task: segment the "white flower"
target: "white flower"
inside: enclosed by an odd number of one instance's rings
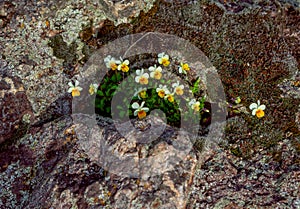
[[[170,94],[169,90],[167,89],[166,85],[164,85],[160,84],[158,88],[156,88],[156,92],[158,93],[159,97],[164,98],[166,94]]]
[[[168,55],[163,52],[159,54],[158,55],[158,60],[159,64],[161,64],[166,67],[170,64],[169,57],[169,55]]]
[[[139,100],[140,99],[144,98],[142,99],[146,98],[146,94],[147,88],[146,88],[140,87],[142,88],[136,89],[136,93],[135,91],[134,96],[138,96]]]
[[[113,56],[112,58],[111,55],[108,55],[104,60],[105,63],[107,68],[114,70],[115,70],[119,67],[118,66],[121,62],[120,60],[116,60]]]
[[[91,96],[92,95],[97,92],[98,86],[100,85],[96,84],[90,84],[89,88],[89,92]]]
[[[255,115],[259,118],[263,117],[264,115],[264,111],[266,107],[265,105],[260,105],[260,100],[258,100],[257,103],[252,103],[249,107],[251,111],[252,109],[252,113],[253,117]]]
[[[198,101],[195,100],[197,99],[192,99],[189,103],[189,107],[190,105],[192,109],[196,112],[200,111],[200,102]]]
[[[82,91],[82,89],[79,85],[79,81],[77,80],[75,80],[75,85],[72,85],[74,84],[70,81],[68,84],[69,86],[68,93],[72,93],[72,95],[73,97],[78,96],[80,96],[80,91]]]
[[[179,69],[179,73],[183,73],[185,74],[188,73],[186,72],[190,70],[189,65],[186,63],[180,63]]]
[[[155,64],[154,66],[149,67],[149,71],[151,71],[150,76],[152,78],[154,78],[158,80],[162,77],[162,73],[160,72],[162,72],[162,68],[159,66],[158,68]]]
[[[149,108],[145,107],[143,107],[145,102],[143,101],[140,106],[137,102],[135,102],[132,104],[132,108],[135,109],[134,114],[134,116],[138,116],[140,120],[141,119],[143,118],[146,117],[146,112],[150,111],[149,110]]]
[[[135,80],[137,83],[144,84],[148,84],[149,73],[148,75],[148,73],[144,73],[144,69],[140,69],[142,70],[136,70],[136,73],[137,77],[136,75]]]
[[[177,82],[172,84],[172,86],[174,89],[174,93],[176,93],[178,95],[182,95],[183,93],[184,85],[180,85],[178,80]]]

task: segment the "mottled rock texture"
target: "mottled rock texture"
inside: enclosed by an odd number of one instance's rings
[[[295,1],[246,1],[192,1],[180,0],[140,1],[76,1],[16,1],[0,1],[0,61],[8,64],[4,67],[0,66],[1,80],[1,128],[0,167],[0,208],[216,208],[299,208],[299,163],[300,144],[299,133],[299,80],[298,76],[300,57],[299,37],[300,23],[299,4]],[[226,127],[226,136],[220,144],[209,147],[204,151],[201,143],[192,150],[189,158],[173,170],[154,177],[144,178],[138,175],[130,177],[120,176],[110,173],[90,158],[80,146],[70,115],[71,105],[71,96],[66,94],[67,83],[79,75],[84,64],[96,49],[115,39],[130,34],[151,31],[172,34],[190,41],[205,53],[219,72],[228,100],[240,96],[245,107],[259,99],[267,106],[265,118],[259,120],[249,114],[237,114],[235,118],[229,118]],[[107,135],[112,137],[114,130],[111,120],[98,120],[108,130]],[[23,117],[28,112],[32,112],[34,117]],[[27,124],[22,129],[20,124]]]

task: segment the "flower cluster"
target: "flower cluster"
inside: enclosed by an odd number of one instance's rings
[[[141,87],[135,89],[134,96],[136,99],[133,100],[131,107],[134,110],[133,115],[141,119],[146,117],[147,113],[154,105],[152,103],[160,99],[166,103],[168,108],[175,105],[175,100],[177,96],[183,96],[187,90],[183,87],[185,86],[178,81],[173,82],[171,81],[165,81],[164,76],[164,72],[165,68],[175,66],[171,62],[170,56],[164,52],[158,54],[157,59],[157,63],[147,68],[135,69],[134,73],[130,74],[131,69],[129,65],[130,61],[121,57],[118,59],[110,55],[104,58],[104,62],[107,69],[114,71],[116,72],[111,78],[112,85],[118,85],[122,78],[121,72],[123,73],[123,77],[129,75],[134,76],[133,81],[141,85]],[[91,83],[88,91],[90,95],[97,94],[101,96],[106,96],[110,94],[109,88],[114,89],[110,87],[108,88],[100,89],[98,89],[99,84]],[[74,86],[72,82],[68,83],[69,87],[68,92],[71,93],[73,97],[80,96],[80,92],[84,89],[79,86],[79,83],[76,79]],[[190,70],[189,63],[177,61],[173,63],[180,63],[177,67],[178,73],[187,75]],[[199,112],[202,108],[200,101],[196,101],[196,99],[192,99],[190,102],[188,99],[188,107],[195,112]],[[148,84],[155,80],[159,82],[153,91],[146,88]],[[103,102],[98,104],[101,106],[105,106]],[[158,103],[163,104],[159,100]],[[102,92],[105,91],[105,94]]]

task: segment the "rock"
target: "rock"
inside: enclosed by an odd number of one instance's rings
[[[4,76],[0,78],[0,105],[1,109],[0,118],[1,122],[0,127],[0,144],[7,141],[11,140],[14,138],[22,137],[23,134],[25,134],[23,129],[29,124],[33,116],[30,102],[28,100],[22,83],[20,78],[12,76]]]

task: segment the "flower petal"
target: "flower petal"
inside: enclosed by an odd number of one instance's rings
[[[260,105],[258,108],[258,109],[265,110],[266,106],[264,105]]]
[[[138,109],[140,107],[138,103],[136,102],[135,101],[132,105],[133,110],[134,109]]]
[[[255,109],[259,106],[255,103],[252,103],[249,107],[249,109],[253,110],[251,109]]]
[[[75,87],[79,85],[79,81],[77,80],[75,80]]]
[[[73,83],[71,82],[72,81],[68,82],[68,84],[70,87],[74,87]]]
[[[257,109],[253,109],[252,112],[253,117],[256,113]]]

